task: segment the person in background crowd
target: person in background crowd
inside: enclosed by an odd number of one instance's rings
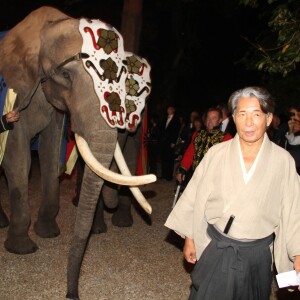
[[[7,130],[12,130],[14,126],[13,127],[13,123],[18,121],[20,117],[20,116],[19,112],[12,110],[14,111],[12,111],[1,117],[0,122],[0,133],[1,133]]]
[[[279,128],[273,138],[273,141],[288,151],[292,156],[294,158],[298,174],[300,175],[300,145],[299,141],[300,133],[300,106],[294,105],[288,108],[287,114],[288,116],[288,121],[281,124]]]
[[[268,136],[271,141],[275,142],[275,139],[278,133],[281,121],[279,116],[275,114],[273,114],[273,118],[271,124],[267,130],[267,132]]]
[[[161,159],[162,173],[162,177],[169,181],[173,179],[174,162],[175,156],[174,150],[180,127],[180,123],[179,118],[175,115],[175,106],[167,106],[167,116],[163,122],[161,128]]]
[[[183,253],[188,263],[196,264],[191,274],[192,286],[189,300],[219,299],[230,300],[240,299],[245,300],[252,299],[269,300],[272,280],[272,254],[274,234],[275,234],[274,251],[275,263],[278,273],[294,270],[300,274],[300,183],[293,158],[283,149],[270,141],[266,133],[267,128],[271,123],[275,104],[270,94],[265,89],[258,87],[247,87],[233,93],[229,100],[237,130],[235,138],[225,143],[220,143],[211,147],[195,171],[193,176],[168,218],[165,225],[183,237],[185,241]]]
[[[232,138],[232,136],[221,131],[220,129],[220,125],[222,121],[222,113],[219,108],[212,107],[208,109],[206,117],[205,125],[206,129],[201,130],[194,133],[192,140],[184,154],[180,164],[176,178],[180,182],[185,181],[185,185],[187,184],[193,173],[196,168],[210,147],[214,145],[223,141],[226,141]]]
[[[203,123],[199,116],[198,112],[194,111],[190,114],[190,120],[192,120],[192,123],[187,125],[185,121],[181,122],[181,126],[180,128],[178,137],[175,148],[175,155],[176,159],[175,160],[179,161],[181,160],[183,155],[191,141],[192,137],[195,132],[197,132],[204,127]],[[198,117],[195,116],[198,115]]]
[[[217,108],[221,109],[222,113],[222,121],[220,129],[222,132],[229,133],[233,138],[236,133],[236,127],[233,119],[229,112],[227,103],[222,103],[218,105]]]
[[[157,165],[159,154],[160,133],[159,125],[158,124],[158,120],[157,116],[152,116],[150,119],[150,125],[148,130],[147,139],[148,152],[149,164],[149,168],[148,172],[153,174],[157,174]]]
[[[199,112],[197,110],[193,110],[192,112],[191,110],[189,122],[189,127],[191,134],[193,134],[195,129],[194,126],[194,121],[195,119],[200,117]]]

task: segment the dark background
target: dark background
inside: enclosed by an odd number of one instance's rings
[[[213,0],[143,0],[143,21],[139,55],[145,57],[150,63],[152,67],[151,73],[153,88],[150,98],[149,107],[150,112],[160,113],[165,112],[165,107],[170,104],[175,105],[181,114],[186,115],[193,109],[203,110],[220,102],[226,102],[231,93],[237,89],[249,85],[263,85],[270,89],[279,102],[278,109],[282,110],[287,103],[285,98],[298,100],[299,91],[296,87],[300,84],[292,84],[280,75],[272,76],[253,70],[247,70],[246,66],[241,61],[250,46],[243,37],[254,40],[259,33],[267,28],[267,19],[260,18],[254,9],[238,5],[238,0]],[[35,1],[31,0],[2,0],[0,5],[1,9],[0,30],[7,30],[23,19],[29,12],[43,5],[53,6],[76,18],[82,17],[97,18],[104,20],[120,30],[122,16],[123,0],[72,0]]]

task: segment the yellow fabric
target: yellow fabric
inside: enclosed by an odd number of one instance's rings
[[[7,93],[4,107],[3,114],[4,115],[13,110],[13,108],[17,95],[13,90],[14,89],[8,89]],[[1,165],[2,161],[4,155],[6,144],[7,139],[9,131],[10,130],[7,130],[0,134],[0,163]]]
[[[67,161],[66,165],[66,169],[65,173],[69,175],[71,175],[72,172],[75,165],[76,161],[78,157],[78,151],[76,146],[75,144],[68,160]]]

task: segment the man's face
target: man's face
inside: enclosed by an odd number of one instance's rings
[[[173,115],[175,111],[175,108],[171,106],[167,108],[167,114],[169,115]]]
[[[199,116],[197,112],[191,112],[190,117],[190,121],[193,122],[195,118],[197,118]]]
[[[217,111],[209,111],[207,115],[206,122],[206,128],[209,133],[214,127],[219,126],[222,120],[220,117],[219,112]]]
[[[269,126],[272,120],[273,115],[270,113],[268,117],[261,109],[260,104],[257,98],[252,97],[250,98],[247,97],[239,99],[237,107],[234,113],[234,119],[236,126],[237,131],[241,141],[248,143],[253,143],[261,141],[262,142],[265,131],[266,133],[267,126]]]
[[[300,112],[298,112],[295,108],[291,108],[289,111],[289,113],[291,117],[291,119],[300,119]]]

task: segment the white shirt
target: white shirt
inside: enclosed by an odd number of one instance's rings
[[[287,140],[290,145],[299,145],[300,143],[300,136],[295,136],[294,133],[288,134],[290,133],[286,133],[285,137],[286,137]]]
[[[227,126],[229,122],[229,118],[227,118],[223,120],[221,124],[221,131],[224,132],[225,132]]]
[[[264,139],[259,151],[256,157],[254,162],[251,167],[249,171],[247,172],[241,149],[240,142],[239,143],[239,147],[240,161],[242,169],[243,177],[245,183],[247,184],[251,178],[256,168],[257,162],[261,153],[261,149],[263,148],[263,145],[265,141],[265,139]]]
[[[167,120],[165,128],[167,128],[169,124],[173,117],[173,115],[169,115]]]

